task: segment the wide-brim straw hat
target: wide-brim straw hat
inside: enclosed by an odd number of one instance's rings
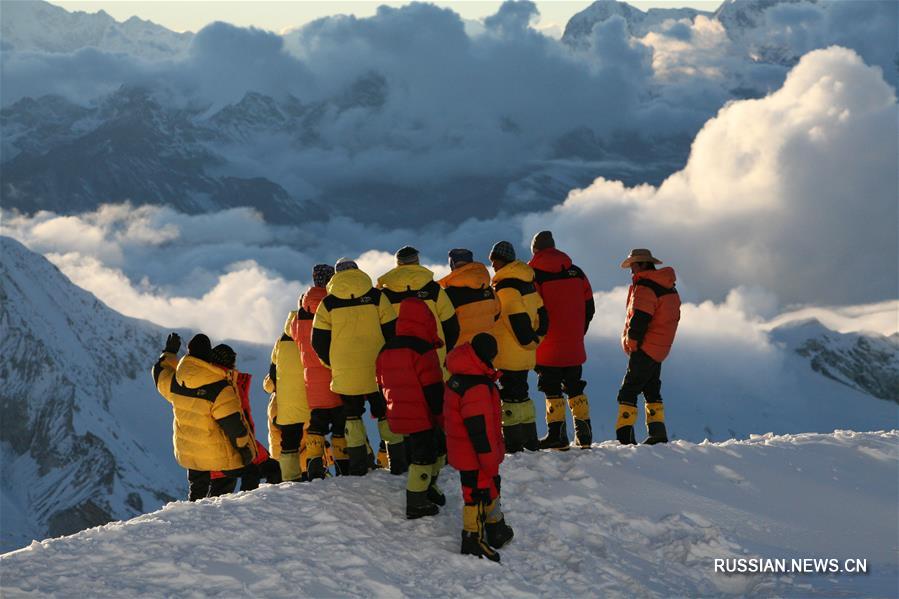
[[[639,248],[631,250],[630,254],[621,264],[621,268],[629,268],[633,263],[644,262],[649,262],[655,264],[662,264],[662,261],[654,257],[649,249],[642,248]]]

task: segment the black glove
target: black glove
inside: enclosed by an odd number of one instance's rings
[[[177,354],[180,348],[181,344],[181,340],[180,336],[176,332],[172,332],[167,337],[164,351]]]
[[[253,459],[252,453],[249,447],[241,447],[238,451],[244,466],[247,466],[251,464]]]

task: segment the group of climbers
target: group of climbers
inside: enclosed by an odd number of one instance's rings
[[[271,463],[286,482],[327,478],[332,463],[335,475],[363,475],[380,463],[394,474],[406,474],[406,515],[409,519],[435,515],[447,501],[437,482],[446,461],[460,472],[463,501],[462,552],[499,561],[497,549],[514,536],[500,506],[500,465],[506,452],[570,449],[565,405],[571,410],[576,446],[589,448],[594,440],[582,366],[586,360],[584,340],[595,312],[592,289],[585,273],[557,248],[549,230],[533,237],[529,264],[517,259],[511,242],[496,242],[488,255],[495,276],[464,247],[449,251],[450,274],[435,282],[434,273],[420,264],[419,251],[406,245],[395,254],[396,266],[375,282],[350,259],[341,258],[334,267],[322,263],[313,267],[313,286],[299,298],[297,309],[290,312],[272,354],[271,365],[263,386],[269,394],[269,436],[273,462],[255,440],[246,392],[250,378],[236,371],[233,351],[205,349],[198,334],[192,341],[187,355],[177,362],[178,338],[173,334],[153,371],[158,390],[172,403],[175,414],[175,453],[179,463],[189,470],[191,500],[231,491],[236,484],[215,483],[214,472],[231,481],[251,470],[272,482]],[[667,442],[659,374],[677,329],[680,306],[673,268],[655,269],[661,262],[647,250],[635,249],[621,266],[632,271],[622,346],[630,361],[619,392],[616,436],[622,444],[634,443],[637,395],[644,394],[649,443]],[[529,371],[537,372],[538,388],[546,397],[547,436],[538,439],[534,403],[529,394]],[[366,402],[387,457],[376,461],[363,424]]]

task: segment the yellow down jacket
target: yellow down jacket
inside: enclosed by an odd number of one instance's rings
[[[414,297],[423,300],[430,310],[439,324],[437,328],[438,335],[444,346],[437,348],[439,361],[444,371],[444,378],[449,378],[445,366],[446,352],[454,347],[459,337],[459,323],[453,304],[446,292],[434,279],[434,272],[420,265],[401,265],[389,271],[378,279],[378,286],[389,299],[395,311],[399,312],[399,305],[405,298]]]
[[[527,263],[516,260],[498,270],[493,277],[493,287],[501,307],[501,313],[491,332],[497,341],[498,353],[493,366],[500,370],[520,371],[533,369],[536,364],[536,350],[540,341],[548,329],[548,317],[541,298],[534,284],[535,272]]]
[[[269,377],[274,386],[277,408],[277,425],[286,425],[309,422],[310,410],[308,405],[304,372],[299,349],[290,334],[291,324],[298,314],[296,310],[289,313],[281,336],[272,349]]]
[[[351,269],[334,274],[327,287],[328,294],[318,306],[313,322],[312,337],[312,346],[321,361],[332,370],[331,390],[342,395],[359,395],[378,392],[375,367],[376,359],[387,338],[392,337],[395,330],[396,314],[388,298],[380,291],[373,288],[371,278],[361,270]]]
[[[256,457],[256,443],[242,410],[240,399],[235,386],[229,377],[229,371],[191,356],[184,356],[178,363],[175,354],[164,353],[153,369],[153,374],[159,393],[172,404],[174,413],[173,434],[174,453],[178,464],[187,469],[208,471],[241,469],[244,464],[235,446],[248,449],[252,458]],[[235,438],[234,445],[230,440],[225,428],[232,431]]]

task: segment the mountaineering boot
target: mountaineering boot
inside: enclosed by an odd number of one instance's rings
[[[282,452],[278,460],[281,470],[283,482],[299,482],[302,474],[300,464],[298,450],[291,452]]]
[[[309,480],[325,478],[325,470],[324,461],[325,445],[324,436],[317,434],[306,434],[306,449],[307,475]]]
[[[386,444],[390,473],[394,475],[398,475],[405,474],[409,469],[409,465],[403,436],[392,432],[385,417],[378,420],[378,427],[381,438]]]
[[[520,426],[521,421],[520,418],[521,413],[520,406],[520,402],[510,401],[502,401],[502,429],[506,453],[513,454],[524,450],[524,443],[523,432]]]
[[[569,443],[565,418],[565,402],[563,398],[559,397],[546,397],[546,413],[547,435],[538,441],[540,449],[554,449],[564,451],[569,449]]]
[[[461,550],[461,554],[466,555],[473,555],[496,562],[500,562],[500,557],[499,553],[489,546],[484,538],[483,505],[481,504],[470,505],[466,504],[463,508],[463,524]]]
[[[433,464],[412,464],[408,470],[406,497],[406,519],[413,519],[435,515],[439,512],[438,506],[428,500],[428,489],[430,485]]]
[[[438,457],[432,468],[431,479],[430,484],[427,490],[427,496],[428,500],[437,505],[443,507],[446,503],[446,498],[442,490],[437,483],[440,472],[445,465],[446,461],[446,456],[445,454]]]
[[[619,404],[618,409],[618,415],[616,423],[616,436],[620,444],[626,445],[629,444],[636,444],[634,429],[634,425],[636,421],[636,406],[632,406],[627,404]]]
[[[668,442],[667,432],[664,420],[664,405],[660,402],[647,402],[645,407],[647,427],[649,436],[642,443],[650,445]]]
[[[385,441],[381,440],[379,444],[376,460],[377,467],[385,470],[389,469],[389,461],[387,449],[387,445]]]
[[[349,474],[349,461],[346,449],[346,441],[345,437],[332,434],[331,441],[331,455],[335,468],[335,474],[338,476]],[[327,476],[327,469],[324,474]]]
[[[366,436],[363,423],[359,417],[348,417],[346,420],[346,429],[345,433],[346,445],[346,451],[349,462],[349,474],[355,476],[364,476],[368,471],[368,448]]]
[[[495,549],[500,548],[513,538],[514,534],[513,529],[505,523],[504,515],[500,507],[500,501],[498,497],[494,502],[488,504],[486,511],[487,515],[485,525],[485,533],[488,544]]]
[[[580,448],[589,448],[592,444],[593,439],[588,400],[587,395],[582,394],[568,398],[568,403],[571,410],[574,422],[575,434],[575,441]]]
[[[531,451],[540,451],[540,445],[537,432],[535,408],[533,400],[529,398],[520,404],[520,425],[524,449]]]

